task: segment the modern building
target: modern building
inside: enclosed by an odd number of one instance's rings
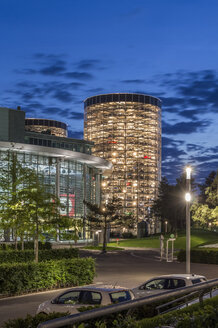
[[[67,137],[67,126],[65,123],[54,120],[44,119],[26,118],[25,121],[25,130],[28,131],[44,133],[45,134],[58,136],[63,137]]]
[[[5,165],[6,152],[11,151],[16,152],[18,159],[23,165],[34,169],[44,177],[45,184],[49,187],[50,192],[54,193],[59,196],[61,200],[66,206],[63,215],[65,214],[80,219],[84,217],[86,210],[83,202],[84,200],[95,203],[100,203],[100,191],[101,176],[104,171],[111,168],[112,164],[101,158],[92,155],[93,142],[68,138],[67,139],[66,124],[54,120],[36,119],[25,119],[25,112],[21,110],[17,110],[0,107],[0,166]],[[80,234],[85,238],[85,230]]]
[[[84,129],[84,140],[95,142],[92,150],[94,155],[105,159],[112,162],[113,168],[110,176],[105,175],[102,183],[103,193],[105,198],[113,196],[120,197],[123,201],[123,205],[126,213],[134,213],[138,220],[145,220],[148,216],[152,203],[157,196],[159,183],[161,178],[161,102],[158,98],[151,96],[142,94],[121,93],[99,95],[88,98],[84,101],[85,112]]]

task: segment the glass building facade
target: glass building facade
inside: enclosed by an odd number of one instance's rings
[[[24,122],[25,116],[25,112],[6,108],[0,108],[0,121],[3,127],[8,126],[9,133],[4,130],[4,134],[0,135],[0,168],[7,168],[7,154],[16,153],[18,159],[22,166],[34,169],[39,175],[48,190],[59,197],[64,206],[63,215],[68,215],[76,219],[83,219],[86,215],[86,208],[83,200],[100,205],[101,197],[101,177],[104,171],[111,168],[112,164],[101,158],[92,155],[93,142],[45,134],[38,132],[26,131]],[[85,238],[85,230],[86,232],[85,224],[80,236]],[[21,128],[17,127],[17,121],[20,121]],[[14,130],[13,135],[9,132]],[[5,190],[0,190],[1,193]]]
[[[140,94],[119,93],[117,94],[108,94],[91,97],[85,100],[84,105],[85,109],[84,132],[84,137],[87,141],[94,141],[93,154],[112,162],[113,166],[111,175],[105,176],[102,184],[103,194],[105,198],[115,196],[122,199],[124,208],[127,213],[133,213],[139,220],[147,218],[151,206],[154,200],[157,196],[159,183],[161,178],[161,101],[157,98],[151,96]]]
[[[36,132],[53,135],[63,137],[67,137],[67,125],[64,123],[59,121],[46,119],[26,118],[25,121],[25,129],[28,131]]]
[[[36,152],[26,151],[25,146],[22,150],[10,149],[10,145],[8,145],[8,149],[16,153],[18,161],[25,167],[33,169],[43,178],[43,183],[50,192],[59,196],[61,201],[65,206],[64,211],[62,214],[77,218],[82,218],[84,215],[84,207],[83,200],[95,203],[100,203],[100,178],[101,170],[93,166],[82,163],[75,159],[74,160],[53,156],[48,156],[48,154],[44,153],[37,154]],[[8,150],[3,149],[6,147],[0,147],[0,166],[5,168],[7,165],[6,159],[8,155]]]

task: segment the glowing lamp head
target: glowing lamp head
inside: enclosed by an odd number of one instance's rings
[[[186,169],[186,179],[191,179],[191,172],[192,170],[190,166],[187,166]]]
[[[185,196],[185,198],[186,202],[190,202],[191,200],[191,194],[190,193],[186,193]]]

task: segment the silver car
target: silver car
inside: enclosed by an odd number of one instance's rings
[[[93,306],[101,306],[128,301],[134,299],[134,294],[130,290],[126,288],[103,285],[104,286],[90,287],[88,286],[69,289],[53,299],[46,301],[39,305],[38,309],[36,313],[41,313],[48,314],[54,312],[68,312],[71,314],[75,314],[81,312],[78,310],[82,307]]]
[[[160,293],[165,291],[183,287],[190,286],[197,283],[204,282],[207,280],[204,276],[200,275],[192,274],[172,274],[170,275],[164,275],[153,278],[147,281],[141,285],[137,287],[132,289],[133,292],[136,298],[141,297],[147,296]]]

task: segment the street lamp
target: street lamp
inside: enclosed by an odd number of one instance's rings
[[[189,274],[190,274],[190,210],[191,192],[190,194],[191,188],[191,168],[192,167],[188,166],[186,168],[186,192],[185,196],[186,204],[186,273]]]
[[[168,221],[165,221],[165,233],[167,233],[167,227]]]

